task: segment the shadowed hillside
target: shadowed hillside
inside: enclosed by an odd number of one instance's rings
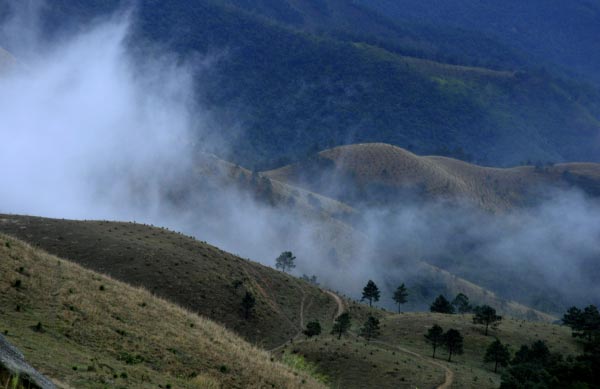
[[[0,234],[0,310],[2,317],[0,328],[8,339],[22,350],[32,365],[48,375],[61,387],[88,388],[119,387],[138,388],[147,387],[208,388],[231,387],[323,387],[304,373],[295,371],[273,360],[268,353],[252,346],[222,326],[154,296],[146,290],[135,288],[46,253],[12,238]]]
[[[164,229],[132,223],[93,221],[76,221],[10,216],[5,215],[0,218],[0,231],[14,236],[51,253],[135,286],[140,286],[157,295],[188,309],[218,321],[251,341],[269,348],[288,340],[299,332],[301,325],[300,312],[303,306],[312,318],[329,318],[335,310],[334,302],[318,288],[295,278],[256,263],[235,256],[202,242]],[[241,302],[247,290],[256,297],[255,314],[248,320],[244,320]]]

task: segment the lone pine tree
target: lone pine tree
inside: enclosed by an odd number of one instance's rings
[[[369,301],[369,305],[372,306],[372,302],[375,301],[375,302],[379,301],[380,296],[380,292],[376,284],[371,280],[369,280],[367,284],[363,289],[362,300],[366,300],[365,299]]]
[[[443,341],[443,332],[444,334],[443,328],[436,324],[428,329],[427,333],[424,335],[427,342],[431,344],[433,351],[432,357],[435,359],[436,351],[439,345],[441,345]]]
[[[507,366],[510,360],[510,353],[507,345],[502,344],[497,338],[494,342],[489,345],[486,351],[484,358],[484,362],[489,363],[494,363],[494,373],[496,373],[499,365],[503,367]]]
[[[289,251],[283,251],[276,259],[276,265],[275,263],[276,268],[281,270],[286,273],[296,267],[295,262],[296,257]]]
[[[488,305],[479,306],[474,308],[475,315],[473,318],[473,324],[480,324],[485,325],[485,335],[488,335],[488,326],[496,327],[502,319],[502,317],[496,314],[496,310]]]
[[[463,337],[458,330],[453,329],[449,329],[443,336],[443,343],[445,347],[448,352],[448,361],[451,362],[452,355],[457,354],[463,354]]]
[[[468,313],[472,311],[472,306],[470,305],[468,296],[462,293],[458,293],[452,302],[452,305],[458,313],[463,314]]]
[[[367,320],[361,329],[360,334],[362,336],[368,341],[373,338],[377,337],[380,333],[379,320],[373,316],[369,316]]]
[[[407,290],[404,283],[402,283],[396,290],[394,293],[393,298],[396,303],[398,306],[398,312],[400,312],[400,306],[405,303],[407,302],[408,291]]]
[[[331,332],[332,334],[336,334],[338,335],[338,339],[340,339],[343,334],[347,332],[351,325],[349,313],[345,312],[336,318]]]

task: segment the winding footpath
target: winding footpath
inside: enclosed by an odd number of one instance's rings
[[[279,345],[271,349],[267,350],[269,352],[273,352],[279,349],[284,347],[289,342],[296,339],[302,335],[304,327],[304,320],[305,322],[304,313],[304,309],[306,298],[306,294],[304,290],[305,289],[301,289],[302,294],[302,298],[300,306],[300,315],[299,320],[300,322],[298,327],[297,325],[298,331],[293,337],[290,341],[286,341]],[[312,298],[307,307],[308,308],[312,303]]]
[[[429,364],[444,370],[445,374],[445,379],[443,383],[436,387],[436,389],[450,389],[454,381],[454,372],[445,365],[415,352],[399,346],[381,341],[372,340],[371,342],[395,349],[406,354],[416,357]],[[305,320],[304,315],[306,296],[306,292],[302,289],[303,296],[300,306],[300,321],[299,330],[291,340],[295,340],[302,335]],[[324,290],[324,292],[331,296],[337,304],[337,310],[335,314],[334,319],[343,314],[346,309],[345,305],[341,297],[335,293],[329,290]],[[269,352],[273,352],[285,346],[290,341],[287,341],[269,350]],[[312,302],[312,299],[306,307],[308,309]]]
[[[389,347],[418,358],[429,364],[440,368],[444,370],[445,374],[445,379],[443,383],[435,389],[449,389],[452,385],[454,381],[454,372],[443,364],[412,351],[402,347],[388,343],[380,341],[372,341],[371,342],[383,345]],[[342,314],[345,310],[345,306],[342,299],[335,293],[331,291],[327,290],[325,292],[329,294],[335,301],[338,307],[335,317],[336,318]]]
[[[335,293],[331,291],[327,290],[324,291],[331,296],[335,301],[336,303],[338,308],[336,314],[333,319],[335,319],[341,315],[344,311],[345,310],[345,306],[342,299]]]

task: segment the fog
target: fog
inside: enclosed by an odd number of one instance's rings
[[[470,206],[433,201],[425,202],[402,201],[395,207],[361,207],[352,227],[338,220],[324,219],[317,210],[269,204],[237,185],[223,184],[206,190],[205,179],[196,172],[205,159],[199,156],[199,150],[218,150],[222,156],[235,152],[224,141],[229,133],[244,127],[242,122],[232,128],[220,123],[214,114],[196,104],[196,91],[203,89],[196,76],[208,67],[218,67],[218,60],[197,56],[175,57],[157,47],[147,51],[154,54],[146,58],[132,57],[127,40],[133,14],[126,12],[94,23],[83,30],[48,43],[36,34],[35,9],[20,10],[0,29],[0,46],[10,47],[18,63],[0,68],[0,164],[3,173],[0,188],[0,212],[62,218],[130,220],[164,226],[188,233],[239,255],[270,265],[281,251],[291,250],[298,256],[296,274],[316,274],[324,285],[357,297],[369,277],[382,285],[386,295],[398,282],[421,282],[410,260],[425,260],[477,281],[481,276],[488,285],[509,298],[531,301],[538,296],[510,285],[521,276],[527,286],[538,286],[540,295],[549,286],[561,298],[561,304],[600,302],[600,289],[596,283],[600,253],[600,205],[577,191],[555,191],[534,208],[493,215]],[[447,262],[450,257],[464,260],[454,263]],[[388,296],[381,304],[390,306]]]

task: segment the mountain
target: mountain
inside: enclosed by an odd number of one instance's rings
[[[273,360],[268,353],[248,343],[223,326],[157,297],[145,289],[137,288],[84,268],[35,248],[13,238],[2,235],[0,239],[0,286],[4,292],[0,295],[1,329],[8,340],[24,351],[28,361],[52,379],[60,387],[95,388],[108,387],[164,387],[193,388],[220,387],[262,387],[267,386],[303,388],[308,387],[319,388],[323,386],[305,373]]]
[[[480,166],[451,158],[436,156],[419,156],[404,149],[388,144],[375,143],[344,146],[322,151],[300,162],[263,173],[272,179],[323,194],[351,204],[369,202],[374,203],[395,204],[411,192],[422,200],[448,198],[460,201],[465,200],[483,208],[494,211],[505,210],[534,203],[540,200],[540,190],[549,187],[567,188],[576,187],[593,196],[600,196],[600,164],[588,163],[571,163],[505,168],[495,168]]]
[[[223,2],[178,0],[167,3],[148,0],[140,3],[134,14],[130,46],[141,56],[149,56],[143,48],[156,44],[192,62],[197,69],[197,102],[215,114],[217,125],[213,135],[222,138],[231,146],[226,150],[203,146],[229,160],[262,170],[298,160],[311,153],[327,147],[357,142],[384,142],[407,148],[419,154],[430,154],[445,150],[485,164],[513,165],[526,160],[560,162],[569,160],[598,161],[600,95],[595,87],[580,81],[574,81],[560,72],[542,72],[529,65],[521,50],[505,49],[506,43],[480,38],[481,34],[451,27],[428,33],[431,24],[415,27],[413,22],[386,19],[367,7],[344,1],[311,2]],[[60,31],[80,29],[96,17],[118,8],[118,2],[81,2],[60,0],[43,9],[41,14],[47,36],[61,36]],[[459,55],[451,50],[465,42],[474,46]],[[349,34],[350,26],[356,26],[358,33]],[[500,51],[504,59],[493,58]],[[207,68],[205,57],[214,65]]]
[[[581,79],[590,80],[598,84],[600,80],[597,70],[597,65],[600,60],[600,43],[594,37],[600,34],[600,6],[597,2],[585,0],[576,0],[568,2],[536,0],[524,2],[516,0],[510,0],[501,2],[469,0],[444,1],[430,0],[423,1],[417,0],[358,0],[356,2],[400,23],[420,22],[434,24],[440,28],[449,27],[459,28],[469,32],[479,31],[492,39],[526,53],[540,66],[558,66],[572,75]]]
[[[370,249],[369,258],[380,267],[390,291],[409,278],[424,293],[418,300],[431,300],[436,292],[453,295],[468,290],[453,286],[452,277],[440,277],[442,270],[464,282],[471,283],[495,293],[499,299],[515,301],[551,314],[558,314],[572,304],[593,303],[599,298],[593,281],[599,271],[595,235],[597,230],[594,218],[600,194],[600,164],[589,163],[543,164],[510,168],[490,168],[440,156],[418,156],[406,150],[387,144],[358,144],[325,150],[297,163],[262,173],[266,177],[331,197],[352,206],[355,212],[344,221],[353,229],[367,236],[362,242]],[[587,286],[580,290],[564,287],[561,281],[567,279]],[[551,261],[558,272],[545,270],[547,261]],[[415,267],[418,262],[427,265]]]

